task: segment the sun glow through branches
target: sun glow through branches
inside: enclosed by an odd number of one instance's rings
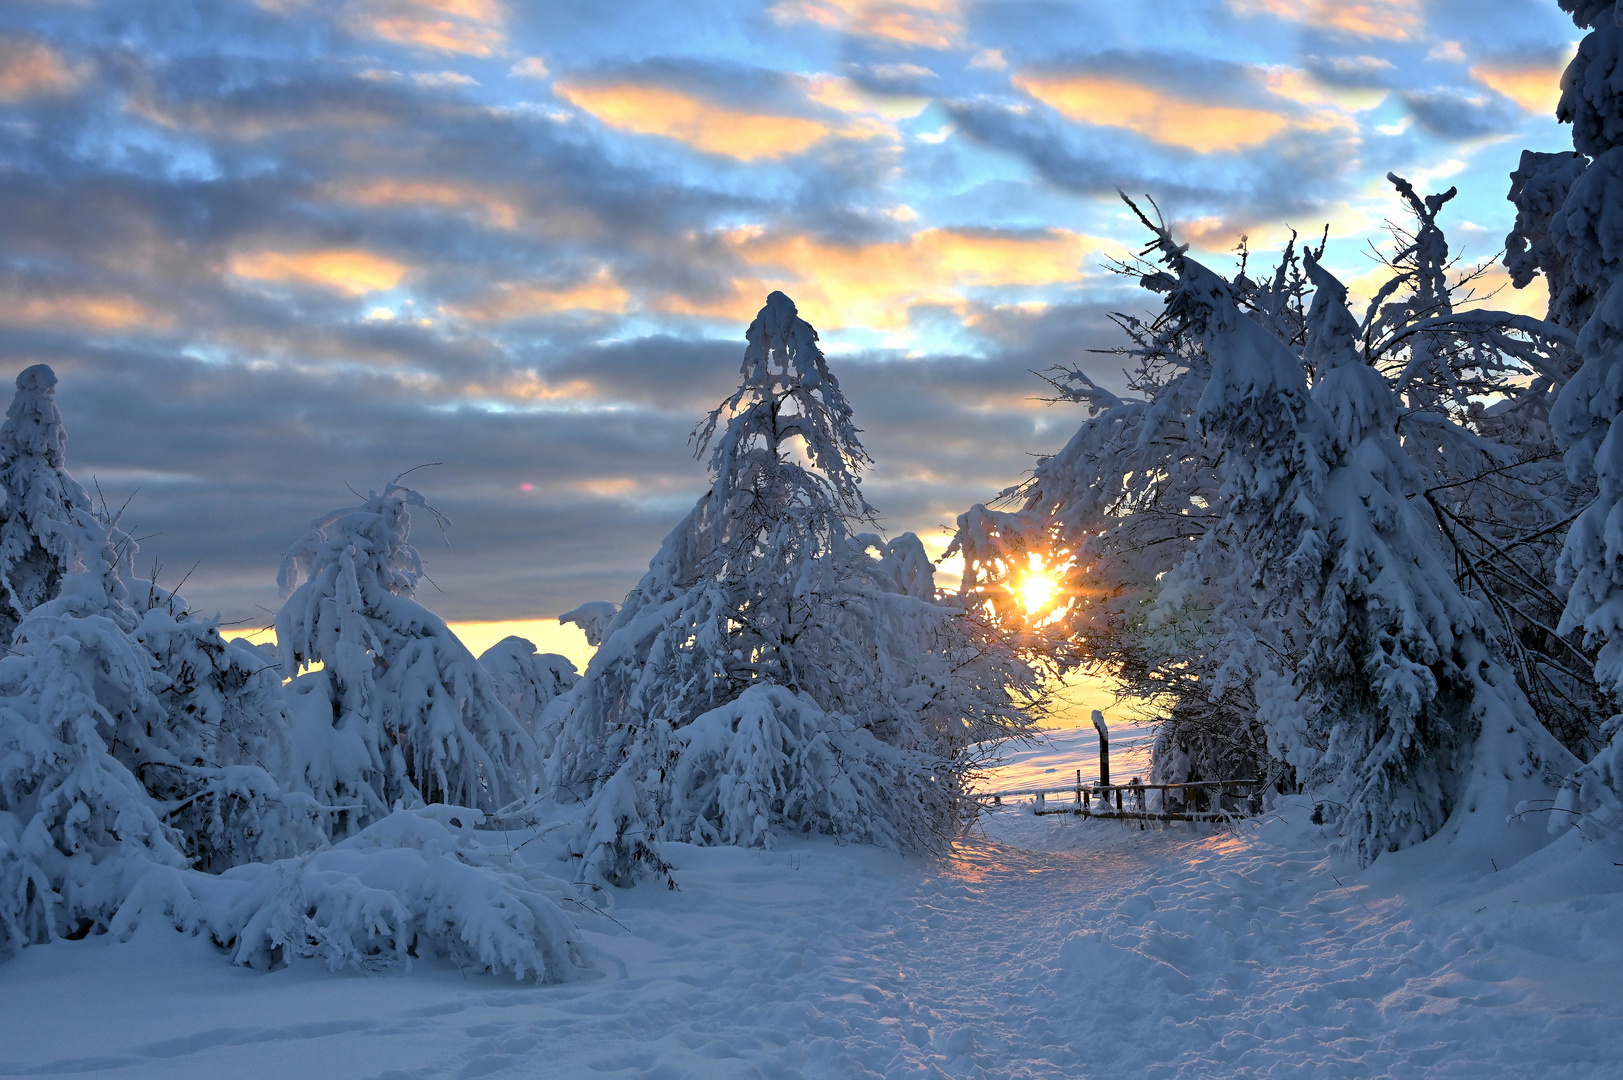
[[[1051,604],[1058,591],[1058,584],[1052,575],[1041,569],[1037,564],[1020,578],[1014,590],[1021,604],[1029,615],[1037,612]],[[1038,561],[1033,559],[1034,565]]]

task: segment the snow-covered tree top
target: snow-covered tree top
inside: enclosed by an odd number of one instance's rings
[[[605,632],[613,621],[619,610],[619,605],[608,601],[589,601],[559,616],[559,623],[564,625],[573,624],[578,626],[586,636],[589,645],[595,647],[599,645]]]
[[[283,599],[291,595],[302,581],[311,579],[321,566],[333,560],[343,549],[355,548],[357,572],[369,573],[371,580],[393,595],[411,597],[423,575],[422,561],[416,548],[410,542],[411,507],[423,508],[444,525],[445,520],[427,504],[423,494],[392,481],[380,492],[372,490],[360,505],[338,509],[311,521],[309,531],[286,552],[278,576],[278,585]]]
[[[65,434],[61,415],[56,405],[54,394],[58,379],[49,365],[37,364],[23,370],[16,378],[16,393],[8,410],[6,422],[0,429],[0,448],[7,460],[25,456],[39,457],[52,468],[61,468],[65,462]]]
[[[810,473],[792,459],[802,452],[824,493],[823,497],[841,516],[867,520],[875,513],[861,495],[859,472],[872,461],[860,443],[850,407],[817,344],[817,331],[799,315],[793,300],[781,292],[772,292],[745,335],[748,342],[739,387],[694,432],[699,455],[709,451],[715,501],[730,509],[741,509],[766,488],[782,483],[784,466]]]

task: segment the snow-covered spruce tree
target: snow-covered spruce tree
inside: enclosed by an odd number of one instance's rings
[[[184,851],[194,868],[215,873],[242,863],[270,861],[326,846],[329,826],[328,811],[299,787],[293,774],[288,709],[278,669],[266,663],[254,649],[220,635],[218,617],[205,618],[189,611],[181,597],[142,584],[131,590],[141,614],[129,638],[152,658],[149,684],[165,718],[159,723],[144,723],[133,715],[113,732],[114,755],[127,762],[149,792],[164,808],[164,819],[181,834]]]
[[[1199,586],[1212,597],[1200,648],[1226,659],[1208,678],[1219,690],[1227,679],[1252,687],[1273,753],[1288,761],[1340,825],[1342,852],[1363,862],[1449,829],[1463,839],[1461,858],[1496,850],[1513,857],[1504,822],[1518,802],[1544,789],[1570,757],[1538,724],[1485,627],[1443,561],[1439,529],[1409,499],[1421,477],[1396,436],[1398,404],[1392,387],[1359,350],[1361,326],[1345,308],[1345,290],[1310,257],[1304,261],[1316,288],[1301,356],[1242,312],[1231,284],[1175,251],[1168,258],[1180,274],[1168,307],[1200,342],[1211,372],[1194,412],[1213,451],[1221,451],[1219,512],[1192,553],[1170,573],[1153,606],[1162,610]]]
[[[490,677],[498,698],[536,741],[537,755],[542,758],[549,754],[556,735],[555,726],[562,718],[562,712],[552,705],[579,681],[579,673],[571,661],[558,654],[538,653],[535,645],[524,638],[510,636],[495,644],[479,657],[479,663]]]
[[[5,504],[0,509],[0,644],[9,643],[19,622],[28,611],[57,595],[63,576],[85,568],[85,558],[97,556],[109,530],[95,515],[92,502],[84,488],[65,471],[65,430],[55,400],[56,375],[48,365],[40,364],[25,369],[16,378],[16,391],[0,433],[0,482]]]
[[[1311,394],[1331,425],[1319,452],[1331,465],[1322,486],[1319,585],[1307,651],[1295,681],[1304,703],[1299,733],[1287,741],[1292,762],[1315,789],[1336,800],[1345,851],[1363,862],[1449,829],[1475,848],[1504,842],[1505,819],[1521,801],[1547,791],[1573,759],[1539,724],[1474,605],[1462,594],[1442,556],[1438,527],[1410,499],[1422,477],[1397,437],[1398,400],[1391,385],[1363,359],[1357,346],[1361,328],[1346,307],[1346,289],[1311,259],[1307,266],[1317,288],[1309,316],[1305,361],[1319,375]]]
[[[338,809],[334,835],[348,835],[400,805],[447,803],[493,812],[531,793],[538,766],[533,740],[503,703],[487,672],[442,621],[413,598],[423,570],[418,551],[409,543],[411,507],[431,512],[420,494],[393,481],[357,505],[338,509],[313,521],[308,532],[287,553],[278,579],[285,599],[275,621],[284,674],[294,674],[319,661],[323,668],[298,675],[291,684],[295,776],[323,803]]]
[[[1616,699],[1623,691],[1623,533],[1618,509],[1623,499],[1623,321],[1623,151],[1623,86],[1618,79],[1623,58],[1623,32],[1616,3],[1593,0],[1562,0],[1578,26],[1589,30],[1564,74],[1557,118],[1573,124],[1573,148],[1592,161],[1569,166],[1576,174],[1548,225],[1548,241],[1539,264],[1551,282],[1552,316],[1582,322],[1577,345],[1584,365],[1563,391],[1551,417],[1556,439],[1564,449],[1570,479],[1595,483],[1595,496],[1568,532],[1560,561],[1561,583],[1569,587],[1561,630],[1579,629],[1599,650],[1594,669],[1597,681]],[[1575,820],[1593,832],[1623,829],[1623,716],[1613,716],[1602,730],[1609,741],[1563,788],[1550,822],[1552,830],[1562,830]],[[1572,296],[1558,311],[1557,299]]]
[[[1564,478],[1549,421],[1556,397],[1579,368],[1574,335],[1559,323],[1480,307],[1473,286],[1489,264],[1458,268],[1438,219],[1455,189],[1422,198],[1404,178],[1388,174],[1412,214],[1414,226],[1388,225],[1396,244],[1385,260],[1391,276],[1369,303],[1355,340],[1364,359],[1386,378],[1400,405],[1394,428],[1418,478],[1411,496],[1424,499],[1452,555],[1456,581],[1464,593],[1482,601],[1488,629],[1544,726],[1580,756],[1593,753],[1604,707],[1601,693],[1588,672],[1592,658],[1577,634],[1555,632],[1564,602],[1550,587],[1566,525],[1587,499],[1588,491]]]
[[[1180,636],[1194,655],[1209,658],[1195,672],[1196,689],[1214,704],[1232,696],[1240,705],[1255,703],[1269,753],[1261,755],[1253,722],[1170,733],[1158,746],[1163,757],[1204,770],[1244,763],[1266,778],[1273,770],[1270,758],[1301,766],[1288,752],[1299,716],[1291,706],[1292,658],[1302,654],[1319,585],[1314,568],[1324,543],[1319,496],[1327,474],[1325,417],[1310,399],[1301,360],[1283,340],[1241,310],[1234,286],[1182,253],[1163,233],[1162,249],[1178,280],[1168,297],[1168,315],[1198,343],[1209,370],[1191,413],[1221,486],[1211,496],[1209,521],[1198,541],[1165,576],[1144,614],[1144,627],[1153,634],[1181,624],[1189,628],[1162,645],[1172,657]],[[1169,774],[1163,763],[1155,775]]]
[[[787,296],[774,292],[749,329],[740,387],[695,431],[699,454],[708,454],[712,486],[671,533],[613,620],[573,697],[549,770],[557,790],[589,802],[581,851],[586,879],[626,885],[646,866],[659,867],[658,839],[765,845],[775,829],[826,833],[903,849],[929,847],[955,831],[972,806],[964,787],[980,741],[1027,729],[1021,696],[1034,688],[1033,673],[958,604],[937,599],[923,550],[910,534],[886,545],[851,528],[874,514],[860,493],[859,472],[868,462],[845,399],[808,325]]]

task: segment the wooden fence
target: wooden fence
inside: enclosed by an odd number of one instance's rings
[[[1035,797],[1035,814],[1071,814],[1083,817],[1167,821],[1227,821],[1261,812],[1263,780],[1200,781],[1174,784],[1145,784],[1135,778],[1127,784],[1083,783],[1078,769],[1075,786],[995,792],[981,798],[994,806],[1000,806],[1006,798]],[[1151,810],[1146,794],[1152,791],[1161,791],[1160,808]],[[1049,796],[1069,796],[1065,803],[1055,806],[1048,804]],[[1177,809],[1169,806],[1175,796]]]
[[[1096,709],[1091,716],[1099,739],[1099,781],[1085,786],[1078,768],[1075,786],[994,792],[981,798],[999,807],[1005,798],[1035,797],[1035,814],[1072,814],[1083,817],[1168,821],[1225,821],[1261,813],[1264,780],[1197,781],[1168,784],[1144,784],[1136,776],[1126,785],[1111,783],[1108,730],[1102,714]],[[1074,801],[1057,807],[1048,807],[1047,800],[1051,795],[1071,796]],[[1158,810],[1150,810],[1147,792],[1161,792]],[[1175,796],[1178,809],[1171,809],[1168,804]]]

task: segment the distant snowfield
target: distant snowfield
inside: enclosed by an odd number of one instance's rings
[[[181,1078],[259,1077],[988,1078],[1616,1077],[1623,1054],[1623,872],[1623,855],[1569,836],[1519,867],[1466,882],[1429,880],[1426,848],[1388,857],[1364,874],[1331,867],[1307,805],[1289,800],[1277,813],[1236,828],[1150,827],[1001,811],[939,862],[824,841],[792,841],[771,852],[668,846],[681,891],[643,887],[615,896],[611,919],[580,911],[598,974],[567,986],[535,987],[424,962],[409,972],[332,975],[309,961],[270,974],[231,968],[207,942],[148,927],[124,945],[101,939],[31,948],[0,968],[0,1075]],[[552,860],[551,833],[524,849]],[[1052,767],[1032,756],[1010,768]]]

